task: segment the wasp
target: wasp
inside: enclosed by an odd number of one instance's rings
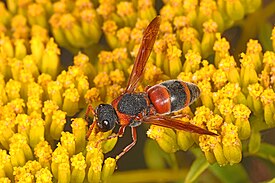
[[[212,135],[216,135],[216,134],[192,124],[182,122],[171,115],[172,112],[178,111],[193,103],[200,95],[200,90],[197,85],[179,80],[169,80],[153,86],[146,88],[144,92],[135,92],[138,83],[143,75],[145,66],[153,47],[159,30],[160,22],[160,15],[153,19],[146,29],[145,29],[141,45],[138,52],[136,59],[125,90],[120,96],[113,100],[111,104],[101,104],[94,110],[91,105],[88,106],[85,117],[88,122],[91,121],[92,123],[85,137],[88,139],[95,125],[98,127],[99,131],[105,132],[114,129],[115,125],[120,125],[120,127],[117,134],[109,136],[105,140],[117,137],[122,137],[127,126],[131,127],[132,139],[132,143],[125,147],[121,153],[116,157],[118,159],[131,149],[137,143],[137,137],[136,128],[143,123],[147,123],[180,130],[201,134]],[[92,122],[88,116],[91,111],[94,114],[94,118]]]

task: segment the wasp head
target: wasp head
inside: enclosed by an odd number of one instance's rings
[[[95,111],[96,123],[100,131],[105,132],[111,130],[115,127],[115,123],[119,122],[118,121],[118,118],[115,109],[111,106],[113,105],[107,104],[100,104],[96,109]]]

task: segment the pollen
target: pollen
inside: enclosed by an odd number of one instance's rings
[[[213,11],[217,10],[217,6],[215,1],[211,0],[205,0],[201,2],[199,8],[201,13],[202,11],[204,16],[205,15],[209,17],[212,15]]]
[[[117,33],[117,37],[121,42],[123,45],[130,41],[131,29],[129,27],[125,27],[123,28],[118,30]]]
[[[52,100],[48,100],[44,102],[44,106],[42,110],[45,115],[50,115],[59,108],[57,104],[53,101]]]
[[[203,31],[206,33],[216,33],[218,28],[218,24],[211,19],[203,23]]]
[[[10,79],[6,84],[6,85],[5,89],[7,94],[9,98],[9,100],[16,99],[16,98],[20,98],[20,94],[21,84],[19,81],[17,81]]]
[[[261,100],[265,106],[266,105],[269,104],[274,103],[275,99],[275,94],[273,90],[274,89],[269,88],[267,89],[265,89],[261,95]]]
[[[167,34],[170,33],[170,34],[173,33],[173,29],[172,25],[169,21],[165,21],[161,23],[160,28],[160,32],[167,33]]]
[[[43,7],[42,8],[41,4],[37,4],[33,3],[34,4],[30,4],[28,7],[28,16],[35,17],[39,16],[43,16],[45,13]]]
[[[187,42],[191,43],[195,41],[193,40],[196,40],[197,34],[198,34],[196,30],[193,28],[189,27],[185,27],[179,31],[180,40],[183,42]]]
[[[46,47],[45,51],[50,55],[55,54],[60,55],[60,49],[59,49],[57,44],[55,43],[53,38],[51,38],[47,44]]]
[[[78,92],[76,88],[68,88],[68,90],[67,88],[63,94],[64,97],[69,100],[73,102],[77,102],[79,101],[79,97],[80,97]]]
[[[158,54],[159,54],[163,53],[166,49],[167,48],[166,41],[162,39],[158,40],[157,39],[154,45],[154,51]]]
[[[228,147],[237,145],[238,147],[240,144],[240,140],[238,138],[238,130],[237,126],[233,125],[235,124],[229,123],[224,123],[222,127],[222,135],[223,137],[222,142],[224,146],[228,146]]]
[[[263,62],[266,66],[273,67],[275,66],[275,53],[270,51],[266,51],[264,54],[263,58]]]
[[[126,17],[133,14],[134,12],[133,3],[129,2],[120,2],[117,6],[117,14],[122,17]]]
[[[231,70],[229,69],[236,66],[236,63],[233,56],[231,56],[227,55],[225,58],[221,59],[221,60],[219,64],[219,68],[225,71],[229,72]]]
[[[234,99],[241,91],[241,89],[238,83],[227,83],[221,90],[222,94],[223,92],[223,97],[227,97],[231,99]]]
[[[173,45],[169,46],[168,45],[167,53],[168,59],[172,59],[181,57],[182,51],[175,46],[171,46]],[[192,57],[192,56],[188,55],[187,57],[186,55],[186,59],[189,59],[189,56]]]
[[[222,115],[226,115],[225,116],[232,113],[234,105],[233,101],[229,99],[225,98],[223,99],[221,99],[219,105],[218,103],[218,108]]]
[[[221,34],[219,33],[217,33],[216,36],[217,39],[214,44],[213,49],[214,51],[222,53],[227,53],[229,51],[230,45],[229,43],[225,38],[221,38]]]
[[[85,97],[86,103],[91,103],[95,101],[99,101],[101,100],[100,97],[100,93],[99,89],[98,89],[94,87],[92,88],[86,92]]]
[[[247,44],[247,48],[246,53],[249,54],[260,54],[258,53],[262,52],[262,48],[258,41],[259,40],[253,40],[251,38]]]
[[[160,14],[161,16],[163,21],[172,21],[175,16],[176,12],[172,6],[168,4],[167,4],[161,9]]]
[[[37,171],[35,175],[36,181],[38,183],[51,183],[52,181],[52,176],[53,178],[52,174],[48,168],[46,167],[47,168],[42,168],[38,171]]]
[[[173,23],[174,25],[177,29],[181,29],[181,28],[190,26],[190,19],[186,16],[176,16],[174,19]]]
[[[233,113],[235,118],[248,119],[251,113],[250,109],[245,105],[243,104],[239,104],[235,105],[233,109]]]
[[[125,82],[125,79],[124,74],[121,70],[117,69],[115,70],[110,72],[110,78],[113,83],[117,84],[121,84]]]
[[[86,163],[85,158],[82,153],[82,152],[77,154],[73,156],[72,156],[71,160],[71,164],[73,168],[80,170],[85,170],[86,166]]]
[[[127,49],[125,48],[117,48],[115,49],[114,49],[112,53],[113,55],[113,61],[116,62],[120,63],[130,58],[128,58]]]
[[[38,159],[42,166],[49,166],[49,164],[51,160],[52,155],[52,151],[51,147],[48,142],[43,140],[38,143],[34,149],[34,153],[35,155]]]
[[[191,50],[190,50],[186,53],[185,58],[186,58],[186,62],[187,62],[194,66],[194,67],[200,64],[201,62],[202,57],[201,56],[200,54]]]
[[[48,84],[48,83],[52,81],[52,79],[51,75],[44,73],[43,73],[39,75],[37,81],[38,79],[37,83],[44,88],[46,88]]]
[[[247,87],[250,95],[255,98],[258,99],[259,99],[259,98],[263,92],[264,90],[264,88],[258,83],[254,83],[256,84],[252,84]]]
[[[72,29],[74,24],[76,24],[76,20],[75,17],[68,13],[67,14],[63,14],[61,17],[60,22],[61,27],[66,30],[70,30]]]
[[[52,154],[52,161],[55,163],[61,164],[62,163],[67,163],[69,162],[69,158],[67,150],[59,144],[58,145],[58,146],[54,151]]]
[[[23,113],[24,111],[25,104],[23,99],[19,98],[18,98],[16,99],[15,99],[8,103],[7,106],[15,112],[16,114]]]
[[[226,83],[228,81],[227,78],[226,74],[223,70],[219,69],[218,70],[217,69],[213,75],[213,78],[212,79],[215,85],[218,89],[222,88]]]
[[[164,128],[153,125],[151,125],[149,130],[147,132],[147,136],[152,139],[156,139],[154,140],[162,138],[162,133],[164,133]]]
[[[115,35],[118,28],[115,22],[111,20],[106,20],[108,21],[105,21],[102,28],[104,32],[111,35]]]
[[[111,84],[111,82],[110,78],[106,72],[103,72],[99,73],[99,74],[95,76],[94,80],[93,80],[95,84],[97,87],[101,87],[106,86]]]
[[[76,66],[80,66],[80,67],[85,65],[85,64],[89,63],[89,57],[86,55],[82,53],[80,53],[75,56],[74,57],[74,65]]]
[[[222,125],[223,125],[224,120],[220,115],[216,114],[212,117],[211,118],[207,124],[207,128],[211,130],[216,130],[216,131],[220,130]]]
[[[99,63],[102,64],[112,63],[113,61],[113,56],[112,52],[106,51],[101,51],[98,56]]]
[[[145,80],[152,83],[157,82],[160,78],[162,74],[162,70],[151,63],[148,63],[145,70],[144,76]]]

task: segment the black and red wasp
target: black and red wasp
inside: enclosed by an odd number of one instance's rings
[[[200,90],[195,84],[181,81],[179,80],[169,80],[147,88],[144,92],[135,92],[136,87],[144,72],[145,66],[154,44],[159,30],[160,22],[160,16],[156,16],[148,26],[145,31],[139,51],[134,63],[133,69],[127,84],[125,92],[117,98],[113,100],[111,104],[101,104],[94,110],[90,104],[86,112],[85,120],[89,121],[88,113],[92,112],[95,116],[86,136],[88,139],[95,125],[97,125],[98,129],[103,132],[113,130],[116,124],[120,125],[118,133],[108,137],[105,140],[117,137],[122,137],[127,126],[131,127],[132,137],[132,143],[125,147],[121,153],[116,157],[118,159],[131,149],[135,145],[137,140],[136,127],[144,123],[148,123],[160,126],[167,127],[179,130],[183,130],[200,134],[213,135],[217,135],[209,131],[188,123],[185,123],[177,119],[173,118],[170,114],[192,104],[200,95]]]

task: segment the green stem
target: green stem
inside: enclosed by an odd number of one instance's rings
[[[236,47],[235,56],[237,56],[242,52],[245,50],[246,44],[250,38],[251,39],[256,38],[257,35],[261,26],[266,22],[270,16],[274,14],[275,5],[275,1],[273,1],[266,6],[267,7],[262,7],[255,12],[251,14],[248,15],[247,18],[237,23],[236,24],[236,25],[241,27],[242,33],[240,39],[239,39]]]
[[[118,172],[113,175],[110,179],[111,182],[114,183],[118,182],[137,183],[156,182],[160,182],[158,181],[165,182],[171,182],[175,181],[182,180],[186,177],[187,173],[187,170],[171,170],[167,169],[157,170],[149,170],[145,169],[147,170],[139,170],[123,172]]]

